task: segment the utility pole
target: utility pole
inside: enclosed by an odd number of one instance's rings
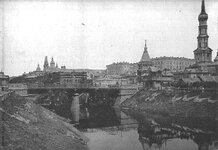
[[[0,61],[1,70],[4,71],[4,0],[0,1],[0,51],[1,63]],[[0,146],[3,147],[5,146],[4,131],[5,130],[4,125],[4,115],[5,115],[3,111],[4,111],[4,96],[1,96],[0,99],[0,109],[1,107],[0,114],[0,141],[1,139],[0,144],[1,142]]]
[[[4,144],[3,140],[4,142],[3,137],[3,113],[1,109],[2,104],[2,100],[0,98],[0,141],[1,139],[0,149],[3,145]]]
[[[0,3],[0,51],[1,63],[0,61],[1,70],[4,71],[4,0],[1,0]]]
[[[3,147],[5,146],[4,131],[5,130],[4,125],[4,120],[5,122],[4,118],[4,114],[5,115],[3,111],[4,111],[4,100],[3,96],[1,97],[0,98],[0,133],[1,145],[0,146]]]

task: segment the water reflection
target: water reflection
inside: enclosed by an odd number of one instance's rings
[[[101,107],[94,107],[88,108],[84,107],[80,108],[79,121],[79,125],[78,123],[77,128],[81,129],[94,128],[99,128],[108,127],[119,126],[120,124],[120,111],[112,108],[112,107],[103,106]],[[77,114],[79,113],[74,112]]]
[[[172,145],[172,141],[181,143],[185,143],[187,145],[181,145],[180,149],[190,149],[207,150],[218,149],[218,123],[215,119],[209,118],[177,118],[169,117],[157,116],[146,114],[133,113],[129,113],[132,117],[136,118],[139,123],[138,133],[139,135],[139,141],[141,142],[143,149],[151,149],[155,148],[164,149],[174,149]]]
[[[90,140],[88,144],[90,150],[108,150],[106,149],[115,150],[151,150],[155,149],[166,150],[173,150],[177,149],[184,150],[218,150],[218,121],[214,118],[187,118],[169,117],[165,116],[127,111],[122,112],[120,109],[115,109],[112,107],[107,106],[95,107],[79,107],[79,109],[73,109],[73,111],[70,111],[70,105],[64,105],[55,110],[56,113],[64,117],[71,119],[73,124],[77,123],[75,126],[89,138]]]
[[[120,150],[124,149],[129,150],[135,149],[136,150],[150,150],[154,149],[169,150],[179,149],[183,150],[213,150],[218,149],[218,124],[216,120],[212,118],[180,118],[166,117],[155,115],[138,113],[125,111],[124,113],[118,109],[110,108],[112,107],[106,107],[84,108],[80,108],[80,116],[79,123],[76,127],[80,130],[90,139],[89,146],[91,150],[95,150],[114,149]]]

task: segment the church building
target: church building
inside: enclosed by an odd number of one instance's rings
[[[198,29],[197,45],[197,49],[195,51],[194,49],[194,54],[195,64],[191,65],[191,66],[186,68],[184,72],[179,73],[175,75],[177,79],[185,78],[196,79],[200,77],[207,76],[217,76],[218,74],[218,54],[217,52],[217,56],[214,60],[214,63],[212,60],[212,51],[213,51],[209,46],[208,41],[209,37],[207,33],[207,29],[208,27],[207,25],[208,15],[206,12],[205,6],[205,2],[206,1],[202,0],[201,9],[201,11],[198,17],[199,24]]]
[[[194,50],[194,56],[196,64],[207,63],[211,63],[212,61],[212,50],[208,45],[208,39],[209,37],[207,33],[207,24],[208,16],[205,9],[205,4],[204,0],[202,0],[201,12],[198,17],[199,25],[198,29],[199,28],[198,32],[199,32],[197,39],[197,48],[198,49]]]
[[[142,56],[141,59],[138,64],[138,68],[137,72],[138,78],[139,83],[144,81],[144,79],[145,81],[148,75],[148,71],[149,67],[153,66],[153,64],[148,53],[147,48],[147,42],[145,39],[145,42],[144,51]]]
[[[60,71],[60,68],[58,68],[57,62],[55,66],[55,62],[53,58],[53,56],[50,63],[50,67],[49,65],[47,56],[45,56],[44,64],[43,67],[43,71],[48,72],[56,72]]]

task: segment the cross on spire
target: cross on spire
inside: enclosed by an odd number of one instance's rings
[[[147,40],[145,40],[145,47],[147,47]]]

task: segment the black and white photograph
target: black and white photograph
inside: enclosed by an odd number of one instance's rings
[[[0,150],[218,150],[218,0],[0,0],[0,146]]]

